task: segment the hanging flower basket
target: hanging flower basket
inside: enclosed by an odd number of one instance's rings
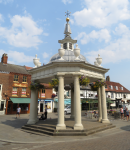
[[[37,90],[44,89],[44,85],[40,84],[40,82],[33,80],[35,81],[32,81],[29,87],[30,90]]]
[[[80,86],[87,86],[90,82],[89,78],[88,78],[85,76],[79,76],[79,80]]]
[[[99,80],[97,81],[91,85],[91,90],[96,91],[98,90],[98,88],[103,86],[106,85],[105,81],[101,80]]]
[[[49,81],[49,85],[53,88],[54,88],[56,92],[58,91],[58,87],[59,81],[57,77],[56,77],[52,79],[50,83]]]

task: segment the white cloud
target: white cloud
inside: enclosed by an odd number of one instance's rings
[[[2,14],[0,14],[0,21],[4,21]]]
[[[100,28],[105,28],[103,27],[109,26],[122,20],[126,20],[130,19],[130,10],[128,9],[129,7],[129,1],[127,0],[84,0],[85,4],[85,8],[83,10],[79,11],[78,11],[73,14],[75,22],[78,24],[76,25],[80,25],[84,27],[85,27],[89,25]]]
[[[2,3],[6,4],[14,1],[15,0],[0,0],[0,3]]]
[[[97,31],[93,30],[91,33],[87,34],[84,32],[82,32],[79,34],[78,35],[76,38],[76,39],[81,41],[81,44],[86,44],[91,41],[95,39],[98,39],[100,43],[102,40],[106,40],[104,41],[107,42],[109,41],[111,37],[108,30],[107,29],[103,29],[99,31]]]
[[[36,47],[37,49],[38,44],[42,43],[42,42],[39,38],[39,37],[37,36],[42,35],[43,31],[40,27],[39,29],[37,25],[33,20],[31,17],[32,16],[24,16],[16,15],[12,17],[11,16],[10,20],[12,24],[12,27],[9,29],[0,26],[0,36],[6,39],[9,44],[14,46],[17,47]]]
[[[103,49],[99,49],[98,51],[93,51],[86,53],[86,57],[88,58],[91,63],[93,63],[98,54],[100,54],[103,59],[103,63],[105,64],[106,63],[116,63],[126,59],[130,59],[130,32],[129,28],[122,24],[118,24],[120,25],[115,29],[115,34],[118,35],[120,34],[121,36],[120,38],[114,41],[113,41],[107,46]]]
[[[25,63],[33,62],[34,57],[32,56],[28,56],[23,53],[23,52],[14,51],[8,50],[10,51],[0,50],[0,54],[1,58],[2,56],[5,52],[8,56],[8,63],[16,64]]]
[[[63,0],[61,1],[65,4],[70,3],[68,4],[72,3],[73,0]]]
[[[48,58],[49,56],[49,54],[45,52],[43,54],[43,58]]]
[[[49,33],[43,33],[44,36],[49,36]]]
[[[62,20],[60,18],[56,18],[58,20]]]

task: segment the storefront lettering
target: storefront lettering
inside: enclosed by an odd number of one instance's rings
[[[20,83],[14,83],[13,86],[16,87],[28,87],[28,85],[26,84],[21,84],[23,83],[19,84]]]

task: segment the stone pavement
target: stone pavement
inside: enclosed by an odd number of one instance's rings
[[[64,149],[62,150],[69,149],[81,149],[79,150],[86,149],[86,148],[91,150],[92,149],[96,150],[101,149],[107,150],[108,149],[124,149],[122,150],[126,149],[130,150],[130,125],[130,121],[122,120],[119,119],[117,120],[112,119],[114,118],[110,118],[111,122],[112,123],[117,126],[115,128],[97,133],[86,137],[55,137],[47,135],[43,136],[35,135],[27,133],[21,131],[21,126],[22,126],[27,123],[29,115],[25,114],[27,115],[21,115],[21,117],[17,119],[15,119],[15,115],[8,115],[0,116],[0,150],[16,149],[20,150],[37,149],[42,149],[46,150],[53,149]],[[48,118],[57,118],[57,114],[55,113],[51,113],[53,114],[48,114]],[[69,115],[65,116],[69,118]],[[17,143],[22,143],[20,144],[15,144]],[[88,121],[87,118],[86,121]]]

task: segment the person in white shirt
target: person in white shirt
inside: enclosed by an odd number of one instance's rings
[[[20,115],[21,109],[18,105],[16,116],[16,120],[17,118],[18,114],[20,118]]]

